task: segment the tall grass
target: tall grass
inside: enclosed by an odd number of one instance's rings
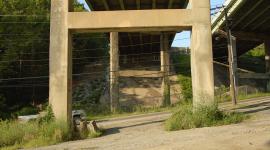
[[[66,141],[73,140],[84,139],[89,137],[91,138],[101,136],[103,130],[93,133],[87,129],[87,131],[82,131],[72,130],[68,124],[64,121],[59,120],[55,121],[54,116],[52,110],[50,106],[48,106],[46,115],[36,120],[25,123],[21,123],[15,120],[11,121],[0,121],[0,149],[15,149],[30,148],[44,146],[51,145]]]
[[[212,126],[223,125],[229,124],[238,123],[244,120],[247,116],[241,113],[237,113],[233,112],[232,113],[228,112],[223,112],[218,109],[217,105],[209,106],[203,106],[196,108],[196,110],[193,109],[192,104],[184,104],[180,106],[179,105],[178,111],[172,115],[172,117],[168,119],[165,123],[165,129],[169,131],[171,131],[187,129]]]
[[[65,122],[57,121],[59,122],[44,122],[40,123],[36,121],[34,121],[26,123],[19,123],[16,121],[1,121],[0,124],[0,148],[12,146],[9,148],[14,149],[23,148],[36,147],[55,144],[61,142],[66,141],[71,139],[71,133],[69,129],[69,128]]]

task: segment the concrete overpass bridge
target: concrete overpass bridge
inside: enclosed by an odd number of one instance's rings
[[[160,71],[162,75],[162,96],[166,105],[170,102],[169,65],[170,67],[169,56],[169,46],[176,33],[185,30],[192,31],[191,58],[191,66],[193,97],[193,102],[195,106],[202,105],[210,105],[214,103],[214,84],[212,58],[211,26],[210,9],[210,0],[87,0],[88,5],[94,11],[88,12],[73,12],[72,0],[53,0],[51,3],[50,67],[50,81],[49,100],[56,118],[61,118],[69,122],[71,118],[72,90],[72,37],[73,33],[97,32],[110,33],[110,97],[112,112],[117,108],[119,99],[118,95],[119,91],[119,54],[131,53],[138,53],[138,50],[145,52],[150,51],[159,53],[160,57]],[[133,47],[126,47],[129,45],[133,45]],[[189,3],[190,7],[186,8]]]
[[[212,21],[212,35],[211,31],[210,6],[210,0],[105,0],[86,0],[92,12],[73,12],[72,0],[56,0],[52,1],[51,14],[50,61],[50,92],[49,97],[50,103],[57,118],[61,118],[67,121],[71,120],[72,80],[72,33],[97,32],[105,32],[110,33],[110,98],[112,111],[117,108],[119,87],[118,83],[119,73],[119,55],[143,52],[158,52],[160,55],[160,70],[162,74],[162,84],[164,103],[170,96],[170,87],[168,78],[169,68],[169,46],[176,33],[185,30],[192,31],[191,58],[191,66],[193,97],[193,103],[196,105],[206,104],[208,105],[214,103],[214,86],[212,58],[213,58],[212,52],[214,52],[214,56],[227,56],[226,40],[221,30],[224,29],[224,12],[222,12]],[[269,46],[269,0],[231,0],[227,2],[229,10],[229,16],[234,19],[232,26],[233,34],[237,40],[237,50],[238,56],[264,42]],[[221,40],[213,40],[214,46],[214,51],[212,49],[211,35],[215,36],[214,37],[220,36]]]
[[[225,8],[221,8],[221,11],[214,16],[212,20],[212,28],[213,54],[214,58],[218,58],[217,60],[225,62],[229,61],[229,71],[231,95],[234,104],[236,104],[237,94],[238,88],[238,79],[262,79],[266,81],[265,89],[270,92],[270,74],[269,76],[270,68],[270,0],[228,0],[224,2]],[[266,45],[265,46],[265,73],[256,73],[248,71],[244,73],[240,73],[237,68],[237,58],[248,51],[262,44]]]
[[[231,24],[232,36],[236,37],[237,57],[248,51],[256,47],[261,44],[265,43],[265,44],[268,49],[268,55],[270,52],[270,21],[270,0],[227,0],[224,5],[228,7],[228,17],[232,19]],[[212,23],[213,45],[213,51],[214,57],[227,56],[227,41],[226,37],[222,31],[226,31],[225,18],[225,11],[223,10],[213,16]]]
[[[146,10],[153,9],[151,10],[166,9],[186,9],[189,2],[189,0],[113,0],[115,1],[109,0],[86,0],[87,3],[91,11],[97,12],[104,11],[135,10]],[[160,31],[148,31],[144,32],[119,32],[119,42],[120,48],[119,46],[120,55],[129,55],[141,53],[148,53],[151,55],[155,55],[159,56],[160,48]],[[181,29],[173,30],[167,34],[170,46],[177,31],[181,31]],[[133,59],[125,57],[126,61],[123,61],[127,63]]]

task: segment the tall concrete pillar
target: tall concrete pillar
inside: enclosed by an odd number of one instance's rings
[[[212,45],[211,25],[210,18],[210,0],[192,0],[191,2],[192,12],[192,16],[194,20],[192,31],[191,59],[192,86],[193,92],[193,105],[196,107],[202,105],[212,105],[214,102],[214,85],[213,68]]]
[[[118,32],[111,32],[110,35],[110,95],[111,111],[114,112],[118,109],[119,105],[119,51]]]
[[[265,67],[266,65],[265,71],[266,73],[270,73],[270,40],[264,42],[265,50]],[[266,85],[266,91],[269,92],[270,90],[270,80],[267,80]]]
[[[51,19],[50,42],[50,61],[49,78],[50,76],[49,83],[49,102],[55,115],[56,119],[66,121],[67,123],[71,123],[72,97],[72,39],[71,34],[68,29],[67,24],[68,11],[72,10],[72,5],[68,4],[72,1],[64,0],[51,0]]]
[[[161,47],[160,53],[161,71],[163,76],[162,83],[162,102],[162,106],[167,106],[171,104],[170,95],[170,81],[169,77],[170,65],[169,48],[169,42],[168,35],[163,33],[162,33],[160,37],[160,49]]]

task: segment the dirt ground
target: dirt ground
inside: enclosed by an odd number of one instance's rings
[[[251,119],[239,124],[230,125],[215,127],[210,127],[186,130],[170,132],[164,131],[163,121],[171,115],[170,113],[159,113],[125,118],[121,118],[104,121],[97,123],[107,129],[106,134],[99,138],[68,142],[57,145],[41,148],[43,150],[65,150],[81,149],[90,150],[270,150],[270,97],[266,98],[254,99],[243,102],[239,105],[238,111],[246,112],[252,114]],[[222,105],[222,108],[227,109],[232,109],[230,104],[229,103]]]

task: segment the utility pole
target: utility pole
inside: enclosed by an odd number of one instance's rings
[[[236,105],[237,103],[237,87],[236,70],[236,61],[237,63],[235,56],[236,58],[236,49],[233,44],[233,38],[231,32],[231,20],[228,19],[228,12],[227,7],[224,7],[225,16],[226,28],[227,35],[228,49],[228,59],[229,65],[230,83],[230,93],[232,100],[233,105]]]

